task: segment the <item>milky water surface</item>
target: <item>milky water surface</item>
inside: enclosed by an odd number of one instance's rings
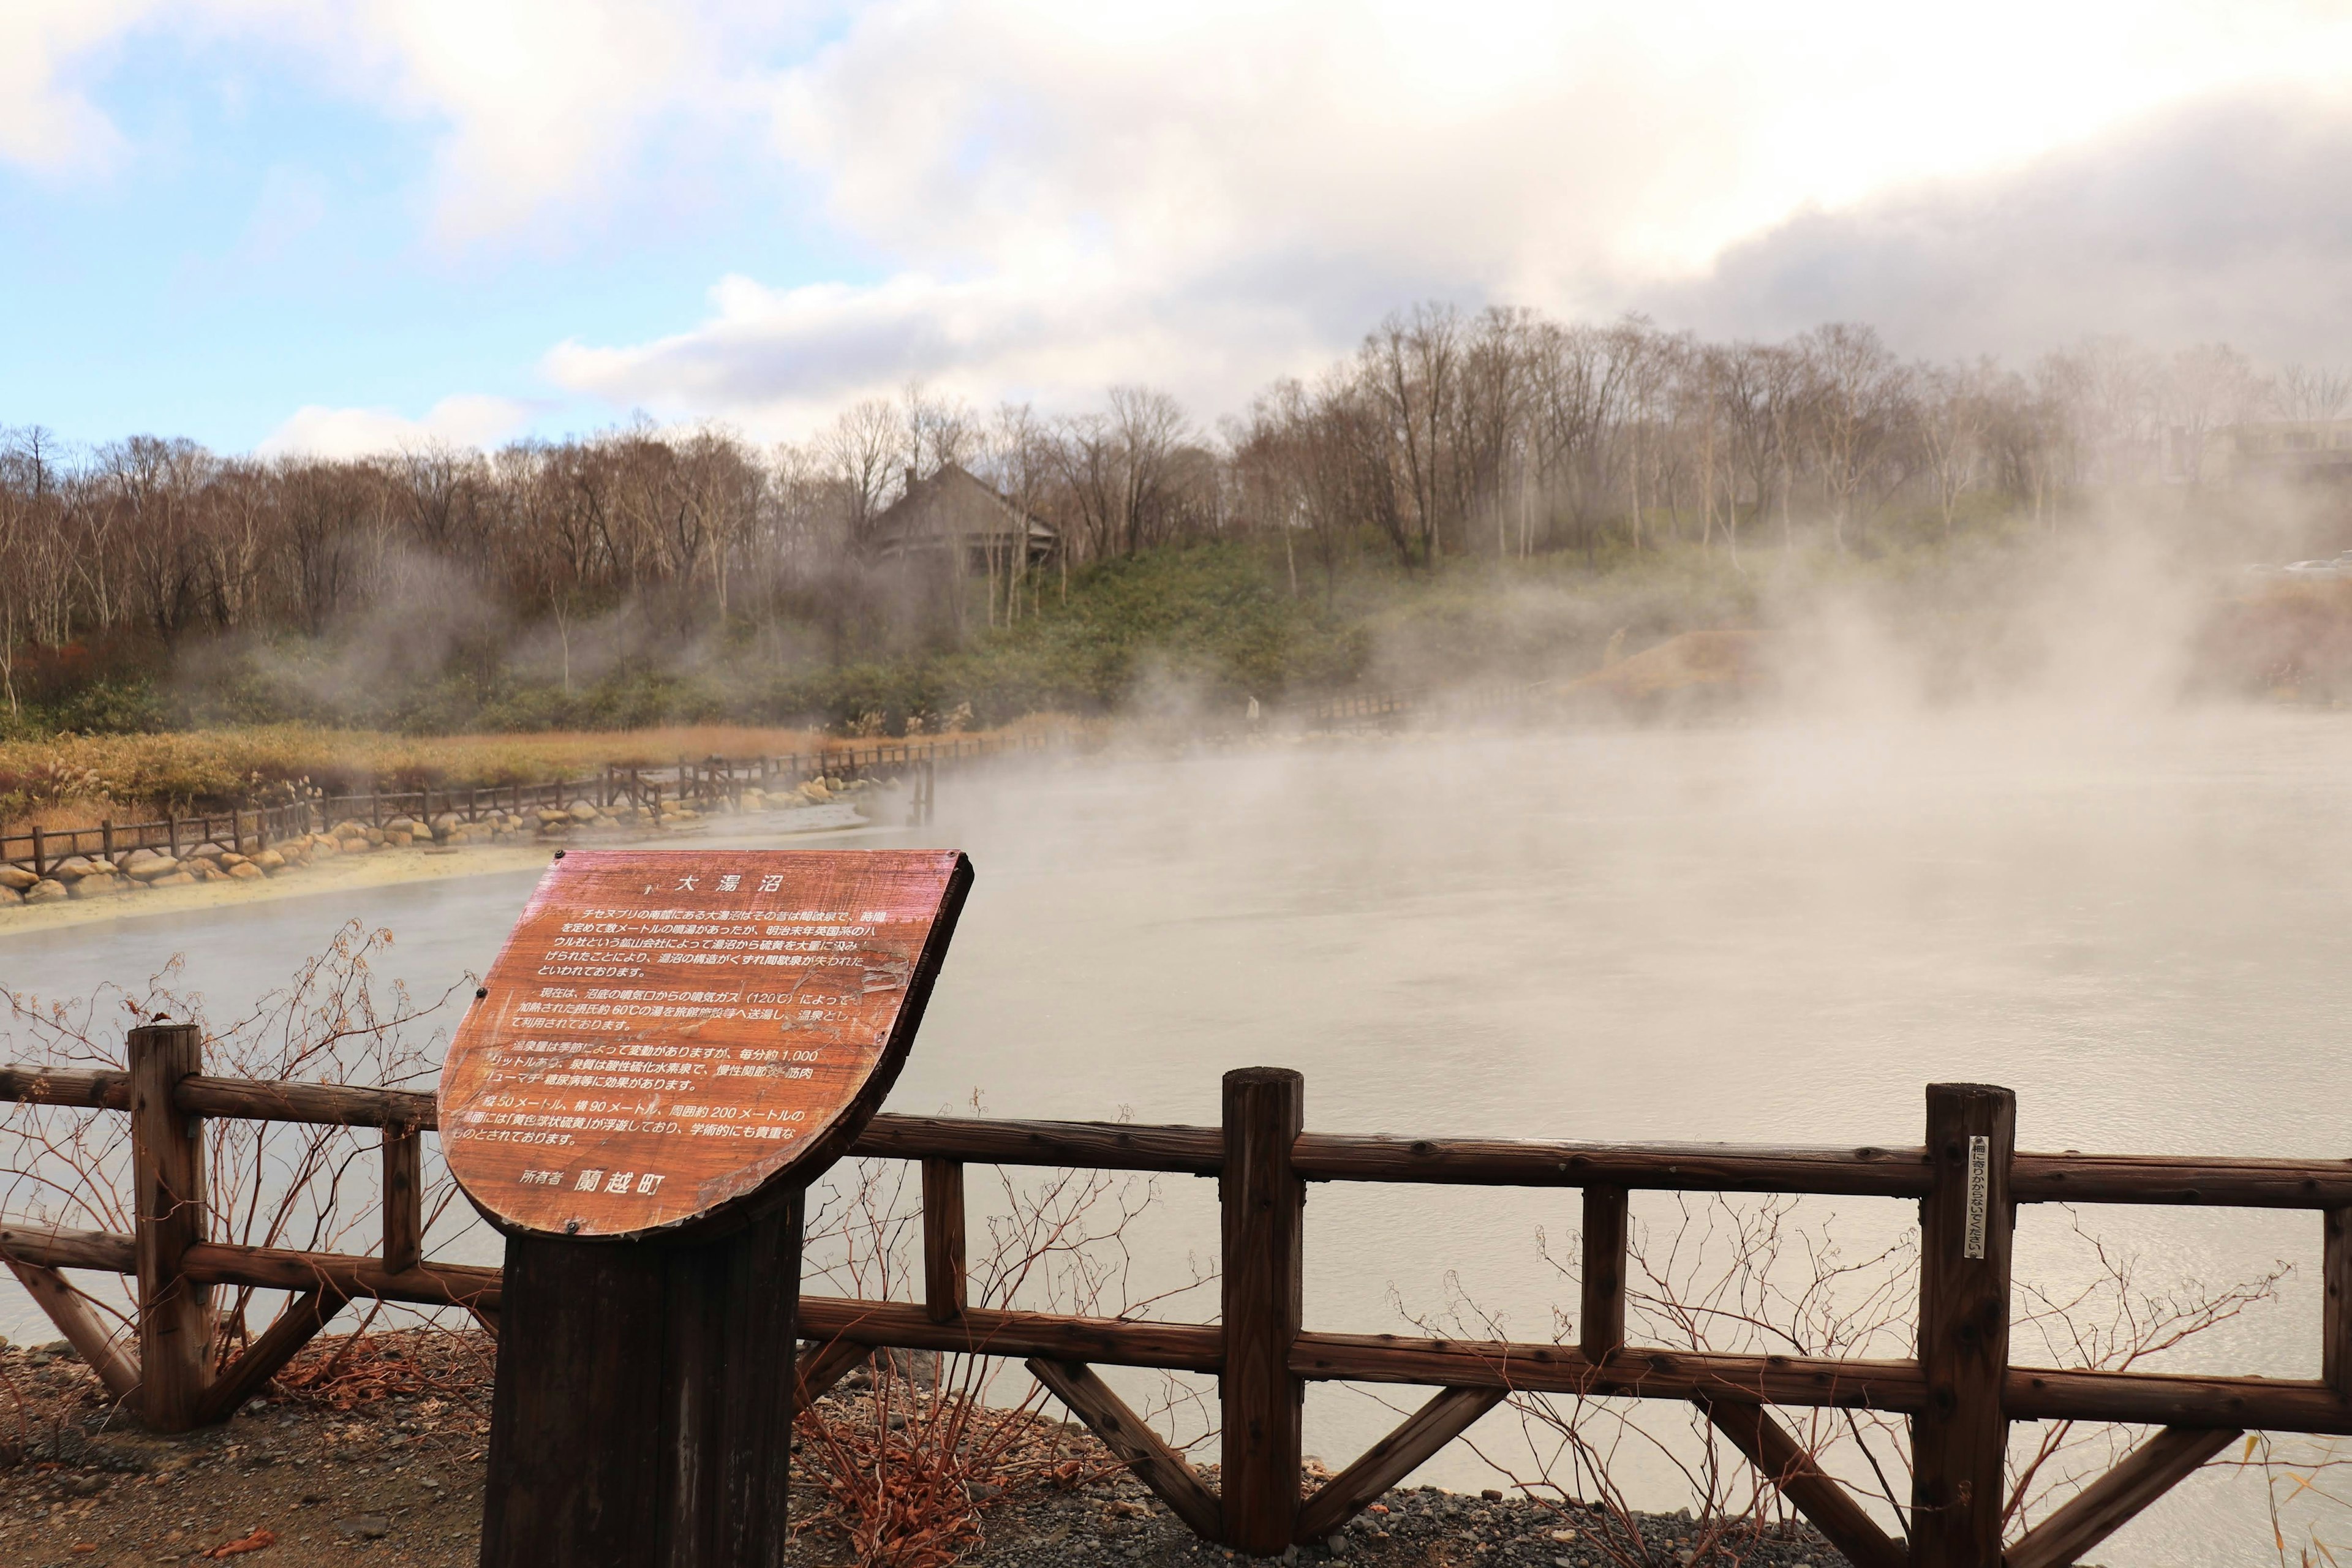
[[[1402,736],[1174,760],[1098,761],[943,780],[935,825],[848,841],[963,847],[980,877],[894,1110],[936,1111],[982,1094],[992,1114],[1213,1123],[1221,1072],[1260,1063],[1302,1070],[1312,1129],[1395,1133],[1851,1143],[1916,1142],[1927,1082],[1995,1081],[2019,1091],[2021,1146],[2196,1153],[2352,1154],[2352,1054],[2343,1047],[2352,983],[2352,723],[2327,716],[2221,713],[2112,718],[2007,710],[1940,719],[1514,736]],[[491,875],[0,937],[0,984],[63,995],[149,972],[176,953],[221,1012],[279,983],[346,918],[393,930],[392,972],[435,992],[486,964],[534,880]],[[1388,1331],[1464,1291],[1521,1337],[1549,1337],[1552,1305],[1574,1293],[1537,1259],[1538,1227],[1559,1243],[1575,1226],[1574,1194],[1339,1185],[1314,1190],[1307,1213],[1307,1323],[1316,1329]],[[2315,1215],[2105,1209],[2086,1220],[2138,1255],[2149,1283],[2221,1282],[2294,1262],[2278,1300],[2214,1331],[2175,1364],[2304,1377],[2316,1373]],[[2269,1538],[2245,1482],[2203,1476],[2103,1551],[2111,1563],[2242,1562]],[[1148,1287],[1215,1249],[1211,1184],[1171,1177],[1137,1277]],[[1394,1419],[1359,1391],[1310,1392],[1308,1448],[1341,1463]],[[2064,1283],[2063,1215],[2026,1211],[2019,1267]],[[1829,1210],[1861,1242],[1901,1229],[1903,1205],[1854,1200]],[[1465,1485],[1492,1474],[1459,1446],[1422,1478]],[[1479,1436],[1516,1467],[1513,1429],[1497,1415]],[[1669,1199],[1643,1197],[1636,1215],[1670,1225]],[[36,1332],[16,1297],[0,1317]]]

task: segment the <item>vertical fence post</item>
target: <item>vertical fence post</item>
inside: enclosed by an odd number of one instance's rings
[[[1629,1196],[1626,1188],[1602,1185],[1585,1188],[1583,1202],[1581,1304],[1579,1349],[1589,1360],[1599,1362],[1625,1343],[1625,1307],[1624,1280],[1628,1254]]]
[[[2352,1401],[2352,1208],[2340,1208],[2324,1211],[2324,1297],[2323,1380],[2341,1397]]]
[[[966,1208],[963,1163],[955,1160],[925,1158],[920,1165],[923,1214],[925,1306],[928,1318],[935,1323],[950,1323],[961,1318],[967,1307]]]
[[[32,848],[32,871],[37,878],[45,878],[47,874],[44,828],[37,824],[31,828]]]
[[[208,1292],[183,1275],[183,1255],[205,1233],[202,1120],[180,1111],[173,1102],[179,1080],[201,1070],[201,1029],[191,1024],[157,1024],[131,1029],[127,1036],[134,1188],[134,1237],[142,1377],[141,1411],[148,1426],[168,1433],[194,1429],[209,1373]]]
[[[417,1267],[422,1258],[422,1137],[415,1126],[388,1125],[383,1129],[383,1261],[387,1272],[403,1272]]]
[[[1927,1147],[1932,1169],[1930,1194],[1923,1201],[1919,1358],[1927,1390],[1926,1407],[1913,1418],[1914,1469],[1911,1568],[2000,1568],[2007,1422],[2001,1402],[2008,1352],[2013,1212],[2009,1189],[2015,1126],[2015,1094],[1996,1086],[1943,1084],[1927,1087]]]
[[[1289,1371],[1288,1359],[1301,1326],[1304,1186],[1292,1167],[1292,1149],[1303,1128],[1303,1077],[1293,1070],[1255,1067],[1228,1072],[1223,1079],[1223,1164],[1221,1184],[1223,1345],[1222,1486],[1227,1545],[1259,1555],[1278,1555],[1292,1545],[1300,1499],[1302,1384]]]
[[[101,846],[102,853],[110,862],[115,852],[114,826],[110,818],[104,818],[101,823]]]
[[[170,858],[176,860],[179,854],[179,823],[175,814],[166,812],[167,843]]]

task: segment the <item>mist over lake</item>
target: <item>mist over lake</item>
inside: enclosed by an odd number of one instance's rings
[[[1215,1123],[1221,1073],[1254,1064],[1301,1069],[1312,1131],[1841,1144],[1917,1142],[1927,1082],[1981,1080],[2018,1091],[2020,1149],[2334,1156],[2346,1148],[2352,1060],[2339,1042],[2352,986],[2340,931],[2352,885],[2352,730],[2331,713],[2179,709],[2109,717],[2021,706],[1922,716],[1541,733],[1422,733],[979,770],[942,781],[935,824],[845,841],[966,849],[978,879],[914,1053],[887,1109],[1011,1116]],[[395,933],[384,972],[434,994],[487,965],[535,878],[500,873],[0,938],[0,984],[63,997],[185,957],[185,981],[224,1016],[278,984],[346,918]],[[1570,1292],[1537,1260],[1536,1230],[1561,1239],[1577,1225],[1575,1193],[1335,1184],[1309,1190],[1307,1324],[1333,1331],[1395,1331],[1462,1291],[1532,1339]],[[2315,1375],[2317,1223],[2300,1213],[2087,1209],[2086,1226],[2138,1252],[2147,1287],[2225,1282],[2294,1262],[2278,1298],[2198,1339],[2164,1369]],[[2104,1550],[2114,1563],[2236,1562],[2265,1532],[2253,1484],[2215,1472],[2192,1480]],[[1137,1265],[1139,1289],[1216,1256],[1211,1184],[1170,1176]],[[1342,1462],[1394,1424],[1366,1394],[1318,1384],[1308,1393],[1307,1448]],[[2080,1266],[2063,1212],[2029,1206],[2020,1223],[2019,1279],[2063,1279]],[[1860,1248],[1914,1222],[1906,1204],[1814,1200]],[[1493,1472],[1456,1445],[1421,1479],[1473,1486]],[[1507,1454],[1517,1427],[1500,1412],[1477,1429],[1490,1453]],[[49,1337],[12,1287],[5,1331]],[[1636,1223],[1669,1224],[1673,1194],[1637,1194]],[[478,1227],[445,1256],[493,1261],[494,1240]],[[1213,1291],[1167,1314],[1213,1315]]]

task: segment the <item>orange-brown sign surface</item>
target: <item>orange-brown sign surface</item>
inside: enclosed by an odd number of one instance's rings
[[[438,1094],[446,1163],[465,1192],[502,1228],[579,1237],[636,1237],[703,1220],[780,1181],[804,1183],[841,1155],[887,1094],[908,1051],[972,873],[961,854],[932,851],[569,851],[550,867],[449,1047]]]

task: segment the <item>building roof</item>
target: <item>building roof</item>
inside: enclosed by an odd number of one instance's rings
[[[920,480],[911,480],[903,495],[875,519],[869,536],[874,552],[885,557],[961,546],[970,551],[992,547],[1005,551],[1022,543],[1034,557],[1049,553],[1059,539],[1055,529],[1022,510],[965,468],[951,462]]]

